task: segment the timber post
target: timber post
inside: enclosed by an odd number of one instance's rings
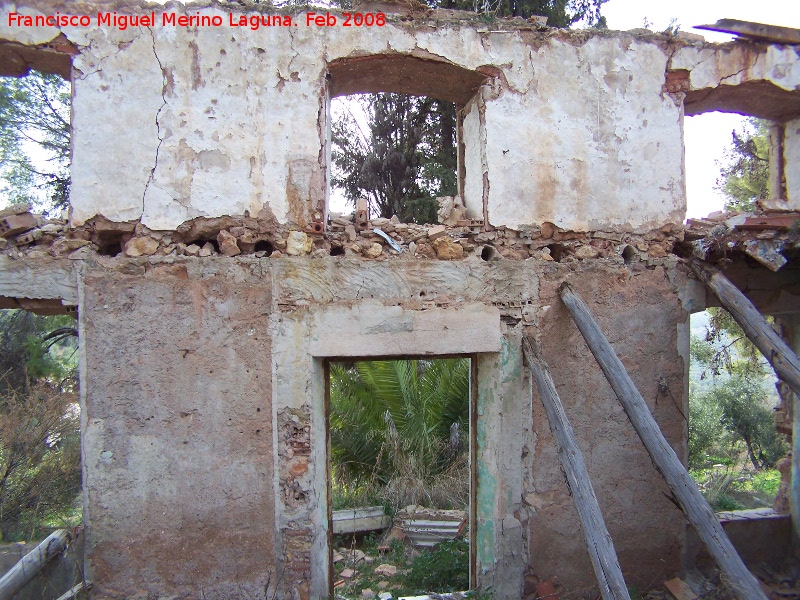
[[[720,568],[726,582],[734,594],[741,600],[768,600],[757,580],[747,569],[720,524],[714,513],[661,431],[642,397],[610,344],[593,318],[588,308],[566,282],[559,290],[559,294],[619,400],[657,469],[661,473],[677,500],[678,504]]]

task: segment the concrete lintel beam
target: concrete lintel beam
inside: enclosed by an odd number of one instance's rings
[[[17,299],[60,300],[64,306],[76,306],[78,302],[78,287],[75,261],[65,259],[61,260],[39,260],[11,259],[7,257],[0,257],[0,296]]]
[[[500,313],[496,307],[477,303],[470,303],[457,308],[440,308],[425,310],[406,310],[399,306],[387,307],[378,302],[365,302],[352,307],[337,307],[327,308],[317,315],[310,352],[314,357],[370,357],[460,354],[501,351]]]

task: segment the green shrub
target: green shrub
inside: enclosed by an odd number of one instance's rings
[[[469,589],[469,543],[461,539],[442,542],[431,550],[422,553],[413,560],[410,566],[411,570],[405,579],[404,584],[419,593],[431,591],[444,592],[463,591]]]

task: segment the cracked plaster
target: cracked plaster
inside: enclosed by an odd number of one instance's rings
[[[433,14],[410,23],[392,18],[381,28],[305,27],[303,14],[293,16],[301,25],[290,28],[180,28],[155,26],[148,33],[139,28],[65,28],[63,32],[81,51],[74,59],[74,96],[73,225],[78,225],[99,213],[114,221],[140,220],[152,230],[171,230],[191,218],[256,213],[267,203],[280,222],[304,226],[325,200],[325,72],[328,62],[349,57],[401,54],[440,60],[474,72],[490,73],[484,99],[484,119],[469,130],[479,149],[467,148],[467,209],[480,215],[483,194],[490,224],[511,227],[548,221],[568,230],[615,229],[642,231],[682,221],[685,209],[681,103],[663,93],[665,71],[687,69],[692,90],[762,81],[788,94],[800,87],[800,69],[794,49],[778,46],[687,44],[664,36],[590,32],[541,33],[501,23],[492,26]],[[31,44],[54,39],[58,28],[2,29],[0,37]],[[226,17],[230,7],[197,5],[168,9]],[[290,164],[303,165],[304,183],[290,178]],[[26,8],[18,3],[3,10],[35,11],[39,4]],[[294,202],[286,190],[297,190]]]

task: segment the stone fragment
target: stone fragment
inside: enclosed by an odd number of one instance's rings
[[[149,237],[139,237],[131,238],[125,245],[125,254],[130,257],[146,256],[153,255],[158,249],[159,245],[159,241]]]
[[[557,599],[557,592],[553,584],[550,580],[548,580],[538,584],[536,587],[536,594],[537,598],[550,598]]]
[[[16,203],[10,205],[7,207],[0,210],[0,217],[2,217],[21,214],[29,212],[32,208],[32,204],[28,203]]]
[[[221,230],[217,236],[218,245],[221,253],[226,256],[234,256],[240,254],[241,251],[237,243],[237,238],[229,232],[225,230]]]
[[[392,577],[396,575],[398,570],[396,566],[385,563],[380,565],[375,569],[374,574],[380,576]]]
[[[44,234],[56,234],[60,233],[64,230],[64,226],[56,223],[49,223],[42,226],[39,230]]]
[[[352,242],[356,240],[357,238],[357,233],[354,225],[350,224],[348,224],[345,228],[345,232],[347,236],[349,241]]]
[[[411,255],[411,256],[415,256],[416,254],[417,244],[413,241],[408,244],[408,248]]]
[[[381,217],[370,220],[370,227],[376,228],[375,227],[383,229],[386,225],[390,223],[390,219]]]
[[[375,592],[369,588],[367,588],[362,590],[361,595],[365,600],[371,600],[375,598],[376,596]]]
[[[200,250],[198,254],[201,257],[208,257],[215,253],[214,246],[210,242],[206,242]]]
[[[363,251],[364,256],[371,258],[376,258],[382,255],[383,250],[383,246],[376,242],[365,248]]]
[[[438,238],[432,243],[437,257],[441,260],[454,260],[463,258],[464,252],[464,248],[448,236]]]
[[[438,217],[439,223],[450,225],[455,225],[460,221],[466,219],[466,210],[460,196],[445,196],[436,198],[439,204]]]
[[[651,258],[665,258],[668,254],[664,248],[659,244],[651,244],[648,249],[648,253]]]
[[[175,236],[181,240],[186,242],[212,238],[216,236],[221,229],[228,229],[241,225],[242,217],[222,216],[224,217],[199,217],[185,222],[178,226],[175,232]]]
[[[82,247],[86,246],[91,242],[81,239],[57,239],[52,245],[50,249],[50,254],[54,256],[59,256],[65,254],[71,253]],[[5,244],[1,244],[0,248],[4,247]]]
[[[378,596],[379,600],[391,600],[393,595],[389,592],[381,592]],[[388,581],[387,584],[388,586]],[[380,583],[379,586],[380,588]]]
[[[200,247],[196,244],[191,244],[187,246],[186,246],[184,251],[186,255],[191,256],[197,256],[199,255]]]
[[[596,258],[600,253],[593,247],[589,245],[585,245],[577,248],[574,253],[575,257],[582,260]]]
[[[352,569],[348,568],[346,568],[340,573],[340,577],[344,579],[349,579],[353,577],[356,573],[356,571]]]
[[[303,232],[291,230],[286,241],[286,251],[287,255],[300,256],[308,254],[312,248],[312,240],[308,235]]]
[[[283,255],[283,253],[279,250],[275,250],[271,253],[270,258],[281,258]]]
[[[439,225],[432,227],[428,230],[427,234],[430,241],[434,241],[446,235],[446,227],[443,225]]]
[[[555,227],[552,223],[548,222],[541,223],[541,239],[551,239],[555,232]]]

